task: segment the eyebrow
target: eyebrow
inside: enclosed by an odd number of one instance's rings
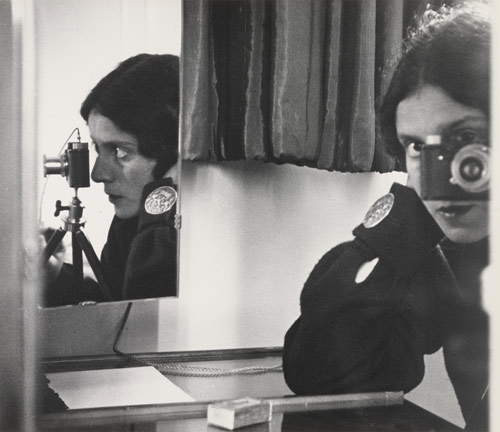
[[[487,118],[477,115],[468,115],[466,116],[446,125],[446,127],[440,127],[441,131],[441,134],[445,133],[460,126],[465,123],[470,121],[479,122],[483,123],[488,124]],[[401,141],[405,141],[419,139],[421,138],[417,136],[409,134],[397,134],[398,139]]]
[[[445,130],[448,130],[453,129],[463,124],[464,123],[471,121],[478,121],[483,122],[487,124],[488,122],[486,118],[482,116],[473,115],[469,115],[452,123],[445,128]]]
[[[138,148],[138,144],[130,141],[114,140],[106,141],[98,143],[91,135],[92,142],[97,146],[108,146],[106,147],[112,146],[116,146],[125,147],[137,150]]]

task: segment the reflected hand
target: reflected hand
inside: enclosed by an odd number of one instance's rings
[[[65,248],[62,241],[57,247],[46,263],[43,263],[43,269],[46,283],[48,286],[56,280],[60,273],[63,265],[64,264]],[[40,250],[44,249],[51,237],[55,231],[53,228],[42,228],[39,236],[40,246]]]

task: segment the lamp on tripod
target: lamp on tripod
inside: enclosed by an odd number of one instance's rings
[[[61,227],[56,230],[44,248],[42,255],[42,262],[46,263],[64,237],[67,232],[71,232],[72,240],[73,272],[75,287],[79,293],[83,287],[83,261],[82,252],[84,253],[97,281],[104,298],[108,301],[113,301],[111,293],[104,276],[100,262],[91,244],[82,230],[86,221],[83,217],[83,207],[78,196],[78,188],[90,187],[89,162],[89,154],[88,143],[81,143],[79,134],[76,142],[68,142],[67,147],[60,157],[54,158],[43,158],[44,176],[58,174],[66,178],[70,187],[74,189],[74,196],[68,206],[61,205],[60,199],[56,203],[55,217],[66,211],[69,212],[61,216],[63,223]]]

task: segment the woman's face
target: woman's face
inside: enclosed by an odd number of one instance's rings
[[[118,128],[110,119],[92,110],[87,121],[93,143],[97,153],[97,158],[92,170],[92,181],[104,183],[104,191],[109,197],[110,202],[114,205],[116,216],[123,219],[131,218],[139,213],[141,198],[143,187],[153,179],[153,170],[156,164],[156,160],[140,155],[138,149],[138,142],[135,136]]]
[[[419,146],[425,142],[426,136],[451,134],[459,140],[472,143],[479,137],[488,137],[489,124],[486,114],[479,109],[464,105],[451,98],[444,90],[436,86],[424,84],[399,103],[396,112],[396,127],[399,140],[405,148],[408,177],[408,186],[414,189],[421,196]],[[489,201],[433,201],[424,201],[425,206],[449,239],[459,243],[469,243],[478,241],[487,236],[489,231],[488,211]]]

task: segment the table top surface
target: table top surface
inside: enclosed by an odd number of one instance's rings
[[[151,354],[136,356],[136,366],[154,363],[158,370],[194,398],[196,402],[160,405],[149,405],[125,407],[108,407],[80,410],[70,410],[40,416],[37,423],[40,430],[103,431],[119,431],[123,430],[138,431],[209,431],[214,432],[224,430],[207,424],[206,414],[208,405],[216,401],[246,397],[264,399],[295,398],[284,382],[282,371],[271,370],[281,364],[281,351],[278,347],[269,349],[221,350],[210,352]],[[243,432],[310,431],[457,431],[461,429],[406,400],[401,405],[349,408],[330,407],[319,410],[283,410],[278,406],[273,409],[271,421],[239,429]],[[115,356],[98,356],[85,359],[48,359],[42,362],[42,369],[49,372],[135,366]],[[270,369],[258,374],[237,374],[234,369],[257,366]],[[203,372],[199,368],[209,367],[211,371]],[[179,372],[186,375],[171,375]],[[210,376],[195,376],[206,373]]]

